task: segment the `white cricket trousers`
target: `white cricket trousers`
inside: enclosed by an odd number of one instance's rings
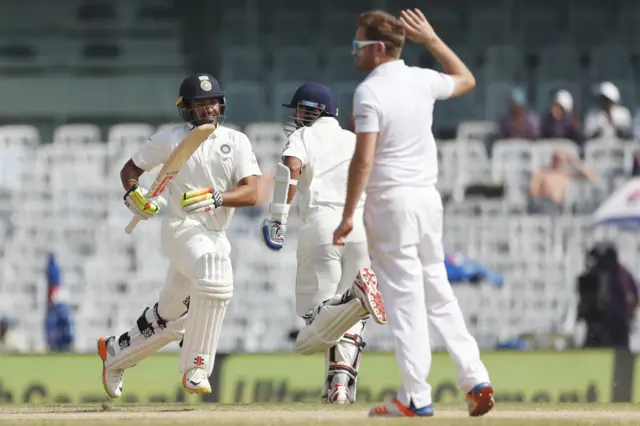
[[[477,384],[489,381],[488,373],[481,360],[477,343],[466,327],[463,316],[448,279],[444,263],[444,251],[442,241],[443,204],[440,195],[435,187],[415,188],[404,187],[387,190],[380,194],[368,195],[365,208],[365,224],[373,268],[378,277],[380,290],[383,295],[390,330],[394,339],[396,361],[400,366],[402,386],[397,396],[399,401],[407,407],[412,400],[417,408],[432,404],[431,387],[426,381],[432,360],[429,335],[428,322],[443,336],[449,354],[457,367],[459,388],[466,393]]]
[[[233,277],[230,256],[231,246],[224,232],[209,231],[198,225],[175,229],[167,220],[164,224],[161,232],[162,252],[170,261],[170,266],[162,289],[159,296],[159,313],[165,320],[173,320],[183,314],[185,308],[188,304],[188,297],[192,291],[196,262],[206,254],[214,254],[222,258],[226,267],[225,271],[229,274],[223,278],[231,281]]]
[[[321,303],[337,294],[343,293],[349,289],[355,279],[360,268],[371,266],[366,240],[361,242],[347,242],[344,246],[340,247],[329,244],[310,246],[298,246],[297,253],[296,298],[296,310],[298,315],[302,316]]]

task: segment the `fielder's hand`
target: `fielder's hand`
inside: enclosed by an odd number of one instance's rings
[[[333,239],[333,244],[337,246],[343,246],[345,243],[345,238],[350,234],[353,229],[353,218],[343,218],[342,222],[334,232]]]
[[[151,201],[145,196],[146,192],[136,184],[131,187],[126,193],[123,198],[125,204],[133,214],[143,220],[146,220],[159,212],[160,208],[157,203]]]
[[[182,199],[180,203],[183,208],[183,211],[187,214],[193,214],[207,212],[222,206],[222,195],[220,191],[212,188],[200,188],[187,192],[182,195]]]
[[[280,222],[265,218],[262,223],[262,233],[263,241],[268,248],[272,250],[277,251],[282,249],[285,241],[286,226],[281,224]]]
[[[433,28],[429,23],[422,12],[417,8],[413,10],[407,9],[402,11],[399,19],[403,23],[406,35],[412,41],[419,43],[428,44],[438,39],[438,38]]]

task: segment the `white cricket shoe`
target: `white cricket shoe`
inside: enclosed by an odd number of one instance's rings
[[[364,307],[378,324],[387,324],[387,316],[384,308],[382,294],[379,292],[377,278],[373,270],[365,267],[360,269],[353,283],[353,289],[355,297],[361,301]]]
[[[108,338],[102,337],[97,340],[97,347],[98,353],[103,362],[102,381],[105,391],[111,398],[115,399],[120,397],[123,389],[123,376],[124,370],[120,369],[111,369],[106,367],[105,363],[109,356],[113,356],[113,350],[111,346],[115,338],[113,336]]]
[[[348,389],[346,385],[342,384],[332,384],[329,389],[327,398],[326,399],[326,403],[331,404],[347,405],[351,403],[350,394]]]
[[[211,393],[212,391],[208,378],[206,371],[202,368],[196,367],[187,371],[183,376],[183,386],[189,393],[196,394]]]

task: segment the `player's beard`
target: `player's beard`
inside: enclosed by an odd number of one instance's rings
[[[356,66],[357,70],[361,72],[368,73],[372,71],[374,69],[373,58],[371,58],[367,57],[363,55],[361,56],[356,56]]]

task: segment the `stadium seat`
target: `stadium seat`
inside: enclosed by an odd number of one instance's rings
[[[57,145],[79,145],[98,142],[102,141],[100,129],[97,125],[91,124],[66,124],[57,127],[54,131],[53,136],[53,143]]]
[[[541,139],[532,144],[533,153],[534,157],[533,162],[535,168],[544,168],[549,167],[554,151],[559,149],[566,151],[574,158],[579,159],[580,157],[580,151],[578,146],[574,141],[563,139]]]
[[[517,81],[524,78],[524,55],[522,49],[513,45],[504,44],[502,45],[495,45],[487,47],[486,54],[485,73],[486,77],[498,80]]]
[[[41,143],[39,130],[35,126],[27,125],[5,125],[0,127],[0,143],[4,146],[12,146],[16,145],[21,146],[26,146],[34,148]]]
[[[479,141],[485,141],[489,135],[495,132],[496,126],[495,121],[461,121],[457,128],[456,135],[457,139],[464,141],[465,140],[471,139]]]
[[[539,51],[539,64],[537,78],[541,81],[558,80],[575,81],[582,78],[581,70],[580,53],[570,45],[555,44],[544,48]]]
[[[282,123],[263,122],[265,123],[253,123],[248,125],[245,130],[245,133],[251,142],[260,166],[264,172],[270,172],[274,170],[278,162],[287,140],[286,136],[283,132]]]
[[[325,66],[322,74],[323,76],[322,81],[332,86],[331,82],[343,80],[350,81],[355,81],[362,80],[364,75],[356,70],[354,57],[351,54],[351,48],[347,45],[339,45],[341,46],[330,47],[325,50],[324,57]]]
[[[248,117],[252,117],[252,119],[258,121],[264,119],[268,115],[266,91],[263,85],[254,83],[226,83],[225,90],[227,95],[226,102],[226,110],[225,114],[228,120],[238,123],[244,124],[242,120],[244,120]]]
[[[230,82],[240,81],[238,82],[248,81],[253,83],[264,81],[264,69],[266,65],[266,58],[263,50],[257,47],[249,46],[232,46],[224,50],[220,83],[224,88]]]
[[[493,149],[492,162],[492,176],[495,183],[504,183],[509,193],[508,196],[515,202],[521,202],[525,196],[529,181],[534,165],[534,155],[531,142],[520,140],[500,140],[495,142]]]
[[[278,48],[273,51],[273,67],[269,80],[273,82],[292,80],[312,81],[317,79],[318,73],[320,66],[319,55],[313,50],[306,47],[290,47],[286,48]]]

